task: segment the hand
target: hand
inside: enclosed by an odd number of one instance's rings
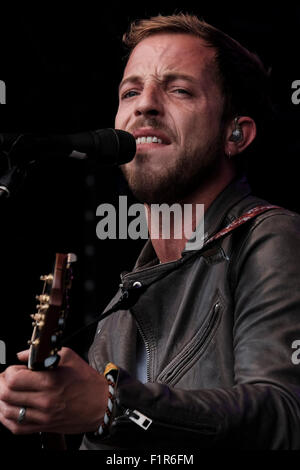
[[[60,352],[61,359],[56,369],[45,371],[31,371],[25,365],[9,366],[0,376],[0,422],[15,434],[27,434],[39,432],[54,432],[66,434],[78,434],[83,432],[96,431],[101,423],[107,406],[108,386],[105,377],[91,367],[73,351],[68,348],[63,348]],[[17,421],[21,407],[26,407],[26,414],[24,419],[21,423]],[[28,351],[24,351],[18,354],[19,361],[28,361]]]

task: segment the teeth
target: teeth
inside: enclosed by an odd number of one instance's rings
[[[136,144],[152,143],[156,143],[161,144],[162,142],[163,141],[155,136],[150,136],[144,137],[144,136],[142,137],[138,137],[136,140]]]

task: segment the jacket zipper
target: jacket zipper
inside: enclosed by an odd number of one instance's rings
[[[139,322],[137,318],[135,316],[137,327],[140,335],[141,335],[146,351],[146,370],[147,382],[150,382],[150,348],[143,330],[141,327]],[[143,285],[141,282],[137,281],[133,281],[132,284],[131,288],[125,287],[124,284],[124,280],[126,276],[124,276],[122,280],[123,282],[118,286],[120,287],[122,292],[119,301],[127,300],[129,298],[131,290],[134,289],[138,289],[142,287]]]
[[[150,418],[138,410],[135,409],[123,408],[123,413],[115,418],[111,426],[127,425],[130,420],[132,422],[146,431],[153,425],[163,429],[170,429],[175,430],[182,431],[182,426],[177,424],[172,424]],[[217,426],[212,424],[209,422],[203,422],[200,430],[194,429],[189,428],[189,430],[208,434],[216,434],[217,430]],[[186,424],[184,427],[185,431],[187,429]]]
[[[176,357],[176,363],[181,366],[176,370],[176,364],[174,367],[172,363],[169,367],[172,369],[168,372],[167,370],[162,376],[159,377],[159,381],[171,384],[176,378],[184,369],[188,363],[191,358],[200,350],[206,341],[208,337],[212,334],[217,324],[218,315],[220,308],[220,302],[217,302],[214,306],[212,315],[208,321],[207,325],[203,334],[199,342],[195,339],[195,344],[190,345],[185,351],[180,354]]]
[[[149,344],[146,339],[146,337],[137,319],[136,319],[138,330],[140,335],[141,335],[146,351],[146,368],[147,382],[150,382],[150,369],[149,371],[150,365],[150,349]]]
[[[125,416],[126,416],[132,421],[143,429],[146,430],[149,428],[153,421],[153,420],[137,410],[134,410],[126,409],[124,415]]]

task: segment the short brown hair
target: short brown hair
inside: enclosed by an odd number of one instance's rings
[[[272,108],[268,87],[268,79],[269,75],[259,57],[244,47],[238,42],[220,30],[193,15],[181,13],[169,16],[160,15],[146,19],[138,20],[132,23],[128,31],[123,36],[123,43],[130,53],[140,41],[154,34],[167,33],[186,33],[203,39],[208,46],[216,49],[215,64],[216,75],[225,99],[223,121],[226,122],[240,115],[247,115],[253,118],[259,131],[265,120],[269,115]]]

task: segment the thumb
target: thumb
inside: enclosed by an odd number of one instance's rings
[[[21,351],[17,353],[17,355],[18,359],[22,362],[27,362],[29,357],[29,349],[26,350],[22,351]]]

